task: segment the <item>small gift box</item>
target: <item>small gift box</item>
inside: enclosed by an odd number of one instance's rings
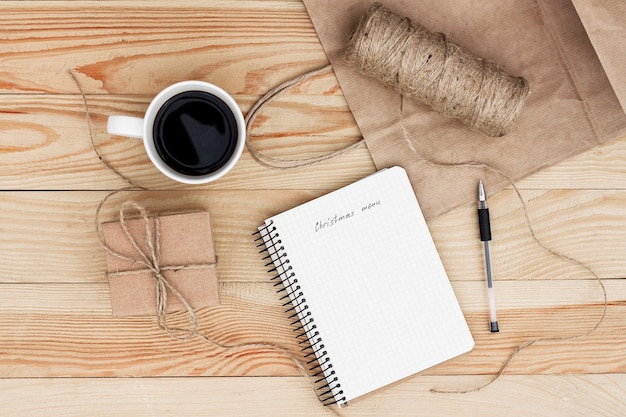
[[[136,315],[155,314],[160,315],[179,310],[190,310],[219,304],[219,298],[215,251],[212,238],[210,217],[208,212],[202,212],[154,217],[149,217],[143,208],[135,205],[130,207],[140,212],[141,218],[125,220],[124,207],[120,212],[120,221],[103,223],[102,230],[107,262],[107,274],[110,286],[112,313],[115,317]]]

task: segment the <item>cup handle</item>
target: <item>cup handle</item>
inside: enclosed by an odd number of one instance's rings
[[[118,115],[113,115],[108,117],[107,130],[109,134],[129,137],[143,139],[143,127],[144,119],[137,117]]]

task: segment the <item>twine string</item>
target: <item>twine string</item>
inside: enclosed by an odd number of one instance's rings
[[[499,168],[479,161],[449,162],[435,160],[422,155],[416,147],[415,142],[405,125],[404,112],[404,96],[400,96],[399,122],[402,130],[404,140],[414,155],[426,164],[436,167],[443,167],[456,168],[461,167],[487,170],[504,178],[512,187],[520,203],[526,224],[534,242],[552,256],[564,262],[569,263],[585,270],[596,280],[602,292],[603,302],[602,312],[598,320],[587,330],[571,336],[552,336],[536,338],[521,344],[516,347],[497,372],[488,382],[473,388],[465,390],[449,390],[433,388],[429,391],[436,393],[447,393],[462,394],[479,391],[495,382],[508,368],[517,355],[529,347],[541,342],[564,341],[571,341],[591,335],[604,322],[608,307],[608,295],[604,284],[598,274],[587,265],[577,259],[563,254],[543,243],[534,230],[526,202],[515,182],[506,172]]]
[[[140,190],[146,190],[146,188],[136,183],[118,170],[105,158],[104,158],[95,142],[95,137],[91,118],[91,114],[86,95],[83,88],[75,74],[74,70],[70,69],[68,72],[73,81],[76,85],[79,91],[83,103],[87,125],[88,127],[89,135],[93,151],[94,151],[103,165],[130,185],[130,186]]]
[[[196,337],[220,349],[228,352],[257,349],[267,349],[275,351],[287,357],[297,368],[301,375],[305,377],[316,397],[318,393],[316,389],[318,383],[311,376],[303,362],[288,349],[277,344],[266,342],[257,343],[223,344],[198,331],[198,320],[194,310],[182,294],[164,277],[163,272],[173,270],[213,268],[215,264],[196,264],[165,266],[160,263],[160,234],[158,217],[153,217],[155,230],[154,235],[149,225],[150,215],[146,209],[138,203],[133,201],[125,201],[121,206],[119,214],[120,223],[125,236],[137,253],[137,257],[129,256],[118,252],[106,244],[100,227],[101,223],[100,219],[103,206],[112,196],[125,191],[137,191],[132,188],[113,191],[101,200],[96,210],[95,222],[96,232],[104,250],[117,258],[142,265],[144,268],[106,274],[109,278],[113,276],[126,276],[142,274],[149,270],[155,278],[158,326],[172,338],[181,341],[185,341]],[[191,322],[191,327],[187,328],[172,327],[167,322],[168,315],[167,310],[168,290],[182,303]],[[139,212],[143,224],[146,241],[147,251],[144,251],[129,229],[127,223],[130,218],[128,213],[133,210]],[[342,416],[339,412],[325,405],[324,412],[334,416]]]
[[[157,312],[159,327],[166,331],[169,336],[177,340],[188,340],[197,337],[227,352],[249,349],[266,349],[273,350],[284,355],[293,363],[308,382],[314,395],[319,398],[316,388],[317,383],[309,373],[301,360],[287,349],[277,344],[269,343],[246,343],[230,345],[220,343],[206,335],[199,332],[196,314],[182,295],[159,273],[160,277],[156,276],[158,289],[156,294],[157,300],[157,306],[164,306],[158,309],[161,313]],[[113,191],[106,195],[99,203],[96,209],[94,220],[95,232],[103,249],[115,257],[131,262],[136,261],[134,258],[118,253],[106,244],[101,231],[101,212],[104,205],[111,197],[117,194],[129,191],[148,191],[148,189],[135,183],[117,170],[101,155],[95,142],[90,111],[85,93],[73,71],[69,70],[69,74],[76,85],[81,95],[86,115],[86,120],[93,149],[101,162],[114,173],[126,181],[130,186]],[[171,328],[167,323],[167,289],[182,302],[192,321],[192,327],[188,329]],[[157,261],[149,270],[154,273],[155,269],[159,271],[178,270],[180,266],[163,266]],[[324,413],[337,417],[341,417],[341,413],[330,407],[326,406],[321,408]],[[117,276],[132,275],[146,272],[143,270],[130,270],[113,273]],[[186,269],[207,267],[204,265],[185,265]],[[155,258],[159,253],[157,249],[161,244],[153,245]],[[140,251],[139,255],[142,261],[151,258],[141,256],[144,251]],[[182,332],[182,337],[178,334]]]
[[[268,156],[251,144],[251,132],[255,119],[265,106],[296,85],[332,70],[332,66],[329,64],[325,66],[302,74],[292,79],[286,81],[276,87],[271,89],[256,102],[247,113],[245,117],[247,137],[246,146],[252,158],[258,163],[264,167],[282,170],[287,170],[314,165],[337,157],[357,148],[365,143],[364,137],[355,143],[328,154],[316,157],[296,159],[281,159]]]
[[[149,247],[148,254],[139,251],[139,262],[143,262],[147,269],[153,273],[158,289],[157,299],[159,326],[175,339],[185,340],[198,336],[207,342],[225,350],[242,349],[272,349],[287,356],[307,379],[314,390],[314,382],[299,359],[287,349],[271,343],[247,343],[235,345],[227,345],[221,344],[197,331],[197,319],[193,310],[182,296],[163,276],[162,271],[181,268],[161,266],[158,257],[158,239],[152,243],[154,249]],[[575,259],[564,255],[542,243],[533,228],[524,198],[512,178],[501,169],[479,161],[470,161],[455,163],[442,162],[423,156],[415,146],[414,140],[405,127],[403,112],[404,94],[400,94],[400,124],[404,133],[403,137],[416,157],[428,164],[440,167],[468,167],[488,170],[504,178],[513,188],[521,204],[527,226],[533,239],[539,246],[558,259],[577,265],[590,273],[597,281],[602,290],[604,302],[602,315],[592,328],[573,336],[536,338],[520,345],[515,349],[490,381],[478,387],[467,390],[450,390],[430,389],[435,393],[468,393],[478,391],[493,383],[503,374],[515,357],[525,349],[539,342],[564,341],[586,337],[595,331],[604,321],[608,305],[606,289],[601,279],[590,267]],[[283,160],[267,156],[252,145],[250,141],[250,134],[254,120],[265,106],[295,85],[329,71],[329,65],[301,75],[274,88],[264,95],[250,110],[246,116],[247,137],[246,146],[253,159],[261,165],[268,168],[287,170],[313,165],[333,158],[355,149],[365,143],[363,139],[338,151],[320,157]],[[99,158],[108,168],[134,187],[112,192],[101,201],[96,212],[96,226],[99,238],[107,253],[113,250],[106,245],[99,231],[99,213],[104,202],[112,195],[125,190],[146,190],[122,174],[100,155],[95,144],[89,111],[85,93],[71,70],[71,76],[80,90],[87,116],[92,145]],[[182,301],[192,321],[192,329],[183,329],[171,328],[167,323],[167,314],[164,308],[167,304],[167,290]],[[135,260],[113,251],[112,255],[131,261]],[[330,408],[324,407],[325,411],[337,416],[341,414]],[[446,50],[453,50],[459,47],[449,43]],[[133,274],[139,272],[127,271],[118,274]],[[517,112],[521,108],[522,100],[518,105]],[[435,89],[440,89],[442,85],[437,85]],[[176,334],[182,330],[183,336]],[[528,94],[522,89],[521,94]],[[185,268],[197,267],[189,265]],[[136,208],[131,202],[131,208]]]
[[[587,271],[597,282],[602,292],[603,302],[602,312],[599,318],[591,328],[578,334],[570,336],[557,336],[536,338],[521,344],[515,348],[497,372],[488,382],[477,387],[465,390],[447,390],[434,388],[429,391],[436,393],[449,393],[464,394],[478,391],[485,388],[497,380],[508,368],[517,355],[527,348],[540,342],[563,341],[570,341],[589,336],[604,322],[607,313],[608,301],[606,289],[600,277],[587,265],[571,257],[562,254],[544,244],[534,230],[526,202],[512,177],[499,168],[480,161],[448,162],[431,159],[421,154],[415,146],[415,141],[405,126],[404,111],[404,104],[405,94],[400,94],[400,104],[399,121],[403,134],[403,138],[415,156],[426,164],[437,167],[446,167],[450,168],[461,167],[488,170],[504,178],[512,187],[522,207],[525,222],[533,240],[542,248],[557,259],[577,266]],[[309,161],[303,160],[292,160],[284,161],[268,157],[260,153],[248,143],[248,147],[254,159],[262,165],[270,168],[287,169],[318,163],[358,147],[364,140],[358,142],[333,154],[320,158],[313,158]],[[329,67],[325,67],[302,75],[284,83],[269,92],[255,104],[248,116],[247,123],[251,127],[252,123],[262,108],[292,86],[302,81],[326,71]],[[447,50],[458,50],[458,46],[448,42]],[[515,113],[520,111],[523,101],[516,103]],[[488,73],[483,70],[481,77],[486,78]],[[487,63],[481,60],[479,65],[487,65]],[[480,84],[484,85],[488,81],[482,80]],[[523,96],[528,92],[520,91]],[[445,35],[440,35],[445,41]],[[438,84],[437,88],[441,88]],[[475,113],[473,117],[477,117]]]

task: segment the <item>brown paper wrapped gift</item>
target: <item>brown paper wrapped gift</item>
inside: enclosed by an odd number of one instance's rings
[[[132,238],[144,254],[149,254],[148,234],[152,235],[152,241],[158,255],[158,262],[163,276],[180,294],[193,309],[211,306],[219,304],[218,282],[216,267],[216,257],[212,237],[209,213],[205,212],[160,216],[156,222],[154,217],[125,220],[124,222]],[[126,234],[120,222],[109,222],[102,225],[104,240],[106,246],[121,257],[107,251],[106,256],[113,316],[122,316],[154,314],[157,310],[155,274],[141,262],[142,257]],[[166,313],[186,308],[179,298],[168,289]],[[149,233],[146,228],[146,221],[150,229]],[[154,228],[158,223],[158,231]]]

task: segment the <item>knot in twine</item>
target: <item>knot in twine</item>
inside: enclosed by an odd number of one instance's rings
[[[158,216],[153,218],[154,226],[154,234],[150,226],[150,218],[146,209],[135,201],[126,201],[121,206],[119,213],[119,221],[125,236],[134,249],[138,256],[136,258],[119,253],[105,243],[103,239],[100,239],[104,249],[110,254],[125,261],[141,264],[145,268],[126,271],[109,273],[107,277],[143,274],[148,271],[152,274],[156,287],[156,311],[159,327],[165,331],[173,338],[179,340],[188,340],[197,334],[198,321],[194,310],[185,298],[164,276],[164,271],[174,271],[194,269],[203,269],[213,267],[215,263],[205,264],[195,264],[164,266],[160,264],[160,224]],[[167,319],[168,291],[176,297],[183,305],[192,324],[189,328],[172,327],[168,324]],[[145,231],[146,239],[144,251],[127,226],[128,213],[133,210],[138,212]]]
[[[372,77],[392,87],[401,94],[421,101],[440,113],[456,118],[469,126],[490,136],[503,136],[522,108],[529,91],[529,85],[526,79],[509,75],[495,64],[474,55],[464,48],[446,39],[445,34],[430,32],[414,21],[396,15],[379,3],[374,3],[363,16],[351,38],[345,54],[345,59],[362,73]]]

